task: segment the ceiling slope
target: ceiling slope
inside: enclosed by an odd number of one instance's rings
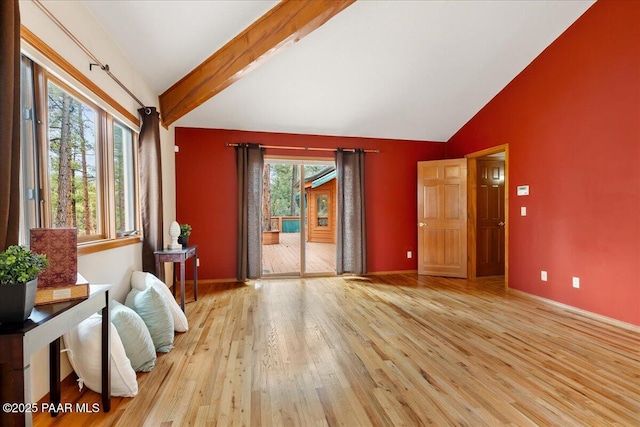
[[[592,5],[593,1],[368,1],[360,0],[350,6],[316,30],[176,121],[176,126],[417,140],[446,141]],[[274,6],[274,2],[198,1],[119,2],[86,0],[84,4],[88,7],[140,70],[161,93]],[[140,4],[153,6],[146,14]]]
[[[159,98],[164,125],[169,125],[220,92],[275,55],[298,41],[322,25],[356,0],[284,0],[268,12],[162,94]]]

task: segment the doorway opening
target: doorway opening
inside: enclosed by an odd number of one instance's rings
[[[508,290],[508,251],[509,215],[508,208],[509,150],[508,143],[467,155],[468,177],[468,222],[467,227],[468,241],[468,274],[471,279],[481,276],[499,276],[504,275],[504,287]]]
[[[334,275],[336,270],[336,223],[337,201],[335,163],[333,160],[309,160],[274,158],[265,158],[263,179],[262,222],[263,233],[262,240],[262,277],[289,276]]]

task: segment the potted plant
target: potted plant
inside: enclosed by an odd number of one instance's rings
[[[188,247],[188,242],[190,234],[191,234],[192,228],[189,224],[181,224],[180,227],[180,235],[178,239],[178,243],[182,244],[183,248]]]
[[[27,320],[34,306],[37,287],[37,275],[48,266],[48,261],[45,255],[32,253],[28,248],[13,245],[0,254],[0,324],[22,323]]]

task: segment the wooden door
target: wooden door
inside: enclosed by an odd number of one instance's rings
[[[467,278],[467,163],[465,158],[449,160],[418,162],[418,274]]]
[[[308,229],[307,238],[307,242],[326,243],[335,243],[335,239],[336,229],[335,224],[336,210],[334,196],[334,191],[336,180],[333,181],[315,189],[307,191],[308,201],[308,214],[307,225]]]
[[[505,274],[505,227],[504,160],[491,160],[477,159],[477,205],[476,258],[476,276],[499,275]]]

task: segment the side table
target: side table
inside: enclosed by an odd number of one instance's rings
[[[156,264],[156,271],[159,275],[160,279],[164,281],[164,270],[161,266],[166,262],[179,263],[180,265],[181,307],[184,313],[185,309],[185,261],[190,258],[193,258],[193,282],[194,298],[197,302],[198,281],[197,283],[197,246],[192,246],[176,250],[170,250],[166,249],[160,250],[154,252]],[[174,298],[175,296],[176,283],[172,288]]]
[[[7,364],[11,378],[2,379],[8,387],[8,402],[29,404],[33,403],[31,393],[31,374],[30,357],[40,349],[49,343],[50,375],[50,402],[55,405],[61,404],[60,369],[60,336],[99,310],[102,315],[101,344],[102,410],[109,413],[111,407],[110,358],[110,323],[110,306],[109,285],[90,285],[90,294],[88,298],[38,306],[34,308],[28,320],[19,326],[4,325],[0,326],[0,364]],[[0,425],[32,426],[32,414],[26,410],[21,413],[0,413]]]

